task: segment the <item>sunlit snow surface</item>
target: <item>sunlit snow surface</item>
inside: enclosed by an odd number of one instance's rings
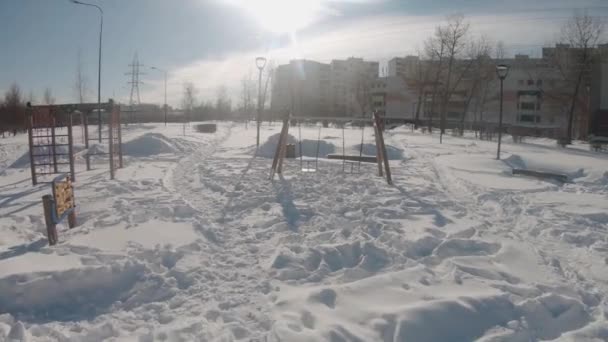
[[[48,185],[31,186],[26,135],[0,139],[0,341],[235,341],[533,341],[540,340],[597,341],[608,340],[608,154],[591,153],[582,143],[563,150],[547,139],[529,139],[523,144],[512,144],[508,135],[503,146],[503,161],[495,160],[495,142],[448,136],[440,146],[437,134],[430,136],[403,126],[389,131],[385,135],[395,186],[386,185],[373,164],[352,165],[353,173],[343,173],[342,161],[320,159],[317,173],[301,173],[299,159],[285,161],[283,177],[268,178],[280,125],[263,123],[260,152],[255,156],[255,126],[238,123],[220,123],[216,134],[202,134],[178,124],[163,125],[149,124],[124,126],[125,167],[110,181],[107,161],[94,161],[92,171],[85,170],[82,152],[78,154],[76,192],[79,226],[72,230],[60,225],[58,246],[47,246],[40,197],[50,191]],[[316,156],[318,127],[290,128],[291,141],[307,160]],[[342,128],[322,128],[319,155],[343,153]],[[511,175],[511,167],[566,174],[570,179],[566,184]],[[345,127],[345,154],[360,153],[361,129]],[[363,155],[374,155],[372,128],[364,128]],[[77,151],[82,151],[81,137],[76,136]]]

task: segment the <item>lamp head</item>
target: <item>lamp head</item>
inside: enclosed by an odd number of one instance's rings
[[[256,60],[256,65],[259,70],[264,69],[265,65],[266,65],[267,59],[264,57],[257,57]]]
[[[509,70],[509,66],[504,64],[499,64],[501,65],[497,65],[496,70],[498,77],[502,80],[503,80],[508,76]]]

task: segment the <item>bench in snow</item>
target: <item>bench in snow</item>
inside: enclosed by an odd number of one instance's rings
[[[534,177],[542,179],[552,179],[564,183],[568,181],[568,177],[567,175],[548,172],[530,170],[522,169],[518,169],[514,168],[511,172],[515,175],[519,174],[522,175]]]

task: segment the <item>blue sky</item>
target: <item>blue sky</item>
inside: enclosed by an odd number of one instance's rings
[[[179,105],[184,82],[193,82],[199,90],[199,100],[213,100],[218,86],[223,85],[236,97],[240,78],[254,72],[253,58],[264,54],[278,64],[297,57],[327,61],[333,58],[357,56],[384,62],[391,57],[416,53],[422,42],[448,14],[463,13],[471,23],[473,35],[483,34],[495,40],[503,40],[511,52],[539,53],[540,46],[554,43],[559,36],[559,26],[577,9],[587,9],[594,15],[608,17],[608,0],[513,0],[509,1],[469,0],[314,0],[309,25],[300,28],[296,34],[298,45],[294,48],[287,34],[270,30],[268,23],[281,18],[289,22],[295,14],[290,11],[308,6],[306,0],[294,0],[287,6],[281,6],[282,13],[252,13],[250,3],[271,4],[273,0],[90,0],[104,9],[102,81],[102,99],[113,97],[120,101],[128,101],[127,67],[136,51],[142,64],[169,69],[169,103]],[[0,91],[4,91],[15,80],[25,93],[32,92],[40,102],[44,88],[50,87],[59,102],[71,102],[75,100],[73,88],[78,51],[82,50],[83,62],[90,89],[89,98],[92,102],[96,98],[99,15],[94,8],[76,5],[66,0],[0,0]],[[142,76],[141,96],[145,102],[162,103],[162,75],[154,70],[144,70],[148,73]]]

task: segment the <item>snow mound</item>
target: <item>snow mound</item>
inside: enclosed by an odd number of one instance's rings
[[[19,274],[0,279],[0,306],[3,312],[9,313],[23,321],[39,322],[80,320],[84,318],[93,318],[106,311],[118,301],[123,305],[127,304],[129,297],[129,292],[142,277],[145,270],[144,265],[132,263],[114,264],[106,266],[78,268],[64,271],[23,274]]]
[[[123,144],[123,154],[128,156],[137,157],[147,157],[162,154],[167,154],[179,152],[179,148],[174,145],[171,140],[166,137],[162,134],[154,133],[147,133]]]
[[[342,154],[342,147],[337,147],[332,143],[325,141],[325,139],[342,139],[337,137],[325,136],[321,141],[304,139],[300,141],[291,135],[288,135],[287,144],[295,144],[296,153],[296,157],[300,157],[300,147],[302,156],[313,158],[317,157],[317,149],[319,158],[324,158],[329,154],[338,153]],[[260,147],[257,155],[267,158],[273,158],[276,150],[280,134],[274,134],[267,139]],[[359,154],[359,152],[366,156],[376,156],[376,144],[362,144],[350,145],[346,146],[345,154]],[[390,160],[399,160],[403,158],[403,151],[393,146],[386,145],[387,155]]]
[[[508,164],[483,154],[478,154],[461,153],[438,156],[434,158],[440,175],[445,178],[445,182],[456,191],[460,191],[464,190],[473,191],[470,186],[496,190],[537,190],[547,188],[547,184],[532,178],[516,177],[512,176],[512,167]],[[508,162],[524,166],[526,162],[520,160],[513,156]]]
[[[330,246],[332,245],[321,246],[318,248],[302,248],[296,245],[290,246],[281,250],[275,257],[272,263],[271,267],[276,273],[276,277],[281,280],[295,280],[316,281],[332,273],[345,269],[350,269],[354,271],[350,274],[356,273],[369,275],[379,271],[390,264],[392,260],[388,252],[384,249],[375,245],[371,242],[362,242],[358,241],[356,242]]]
[[[7,167],[12,168],[25,168],[30,167],[30,161],[29,150],[24,153],[11,164]],[[52,151],[50,147],[35,147],[35,154],[40,155],[48,155],[50,161]],[[57,146],[55,150],[56,154],[67,154],[69,150],[67,146]],[[74,145],[73,148],[74,154],[84,150],[84,145]],[[57,162],[63,162],[67,161],[66,156],[57,156]]]
[[[544,153],[531,153],[521,152],[517,154],[513,154],[504,160],[506,164],[513,168],[526,169],[536,171],[553,173],[566,175],[572,181],[576,182],[595,183],[599,185],[603,185],[608,184],[608,165],[608,158],[599,154],[592,154],[588,152],[564,150],[567,154],[567,158],[555,151],[551,150],[546,151],[540,150]]]
[[[287,144],[295,144],[296,152],[296,156],[300,157],[300,147],[302,150],[302,156],[313,158],[317,156],[317,148],[319,158],[323,158],[327,155],[335,152],[336,148],[334,144],[321,140],[320,141],[314,140],[309,140],[305,139],[301,141],[301,147],[299,142],[293,135],[288,135],[287,140]],[[265,158],[274,158],[280,134],[278,133],[269,137],[264,143],[259,146],[258,155]]]

